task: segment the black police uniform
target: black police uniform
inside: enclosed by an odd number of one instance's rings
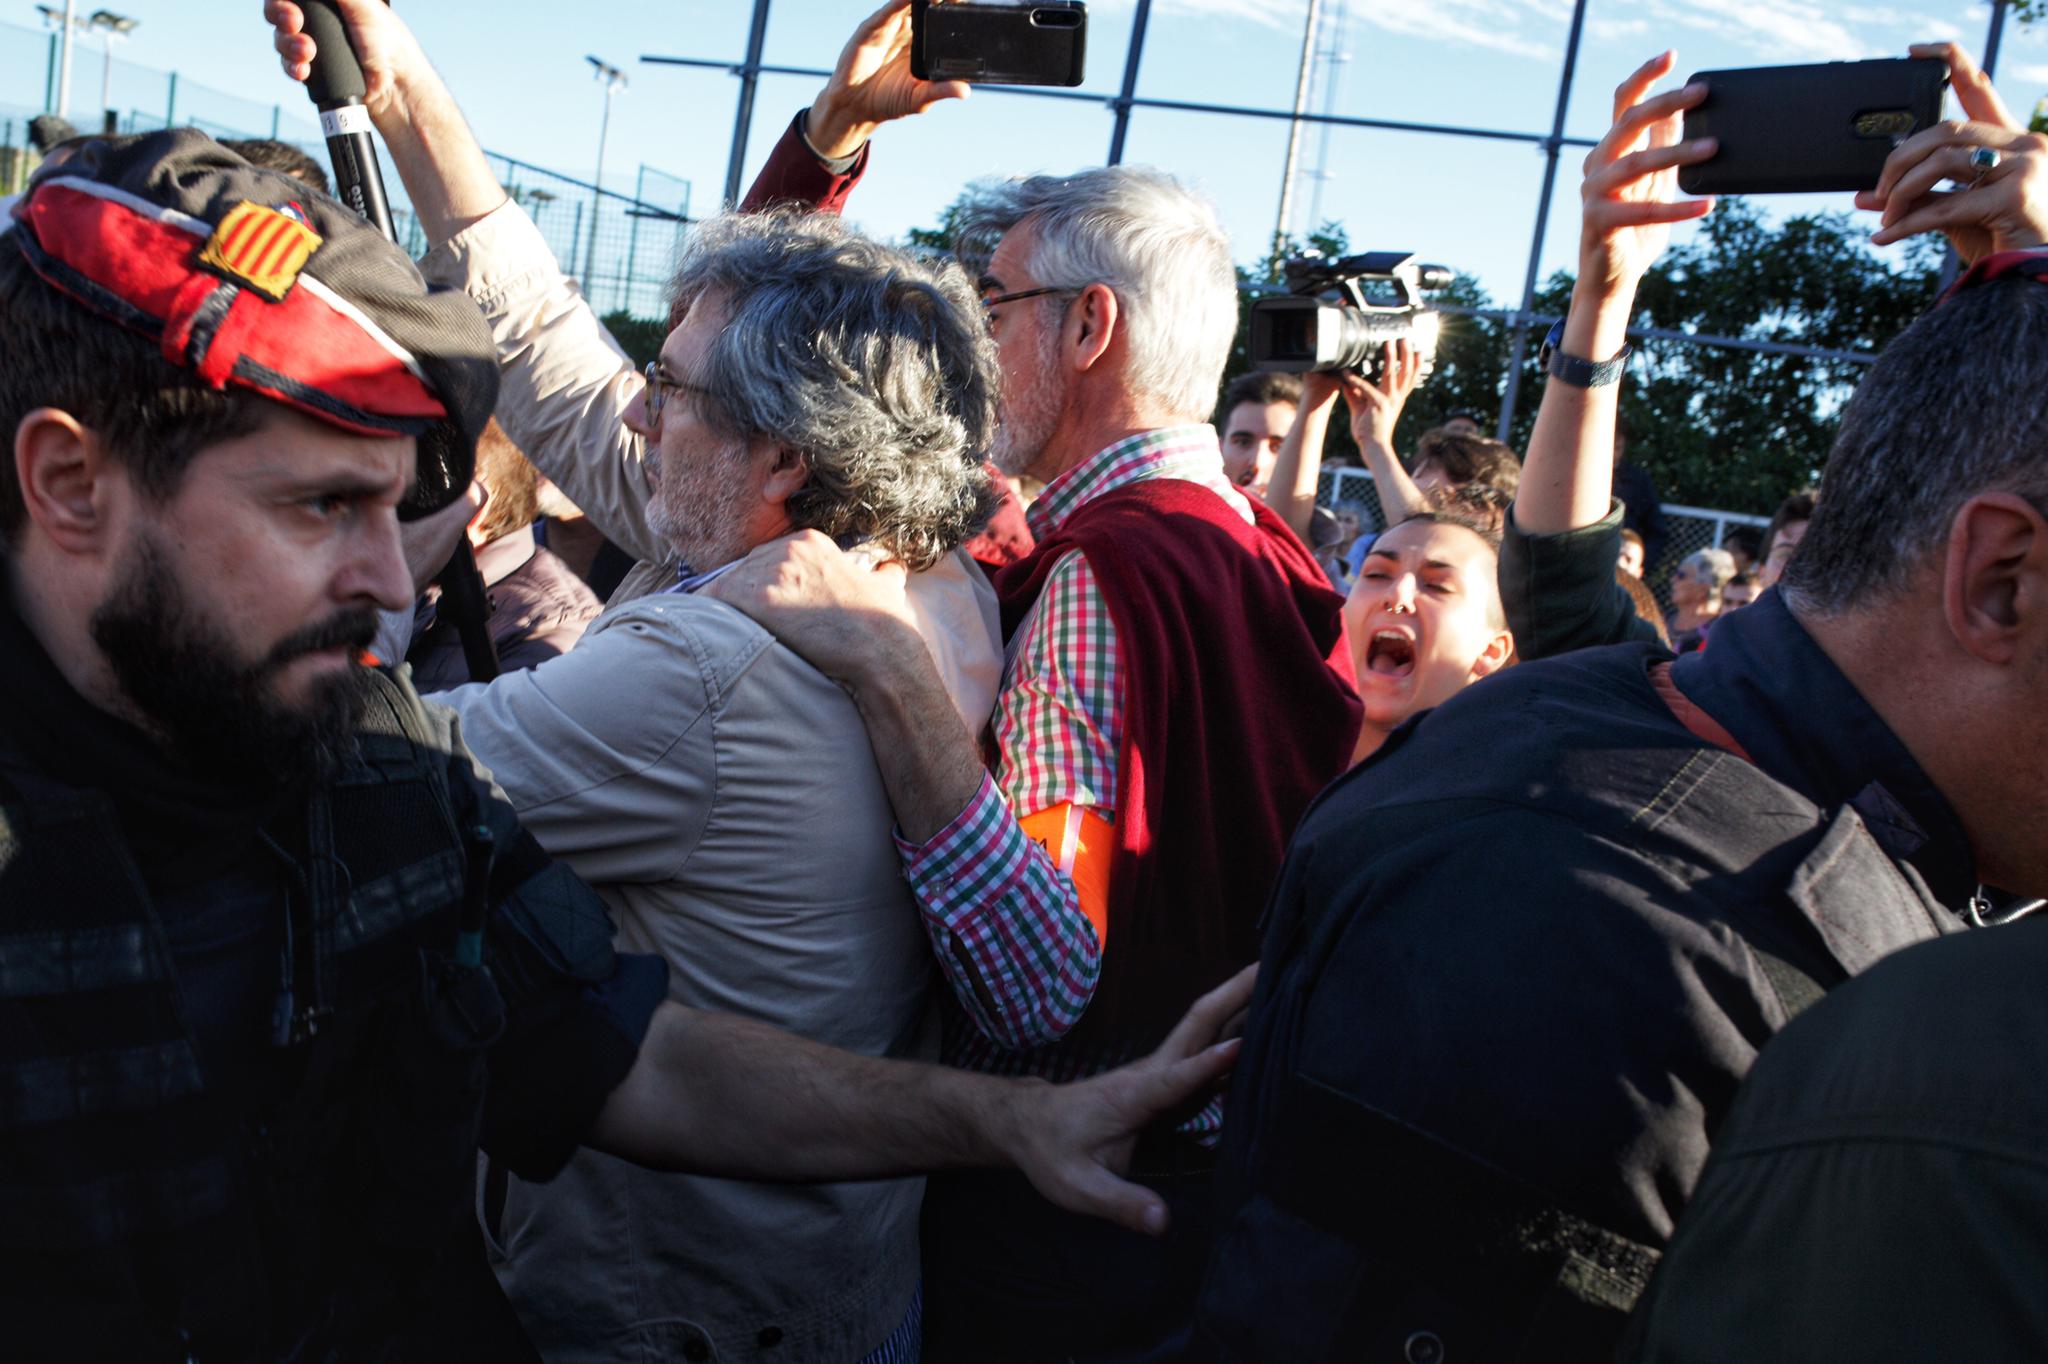
[[[1700,1171],[1712,1133],[1758,1050],[1801,1006],[1891,950],[1952,929],[1972,887],[1970,850],[1955,816],[1906,751],[1771,592],[1717,628],[1713,649],[1673,665],[1679,690],[1729,730],[1754,763],[1696,736],[1654,687],[1649,670],[1670,655],[1638,644],[1588,650],[1510,670],[1399,731],[1373,761],[1334,784],[1301,824],[1269,913],[1263,972],[1221,1151],[1219,1232],[1199,1311],[1205,1347],[1236,1360],[1500,1360],[1605,1357]]]
[[[546,1179],[562,1165],[632,1061],[667,980],[660,959],[615,955],[603,902],[537,848],[454,734],[447,713],[423,707],[407,683],[379,672],[355,761],[308,795],[227,789],[179,771],[145,738],[76,695],[10,607],[0,578],[0,876],[0,1358],[43,1361],[506,1360],[533,1358],[482,1260],[473,1211],[477,1146],[526,1179]]]

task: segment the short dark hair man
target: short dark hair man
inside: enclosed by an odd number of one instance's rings
[[[1767,1047],[1719,1130],[1711,1159],[1634,1324],[1633,1358],[1657,1361],[2030,1357],[2040,1346],[2039,1236],[2048,1205],[2037,1154],[2048,1127],[2038,1070],[2048,1025],[2039,984],[2048,961],[2048,921],[2029,920],[1903,951],[1820,1002]],[[1925,712],[1913,730],[1897,727],[1951,801],[1975,845],[1980,879],[2024,896],[2048,896],[2048,639],[2039,608],[2048,576],[2048,251],[1980,260],[2003,277],[1967,286],[1889,346],[1849,406],[1810,526],[1777,589],[1802,619],[1867,664],[1859,683],[1887,713]],[[2048,169],[2048,140],[2035,137],[2029,159]]]
[[[340,205],[181,131],[84,143],[59,172],[40,175],[0,238],[0,410],[13,453],[0,487],[5,546],[0,655],[9,704],[0,722],[0,1086],[0,1308],[11,1352],[30,1358],[528,1357],[477,1251],[472,1210],[476,1151],[543,1179],[585,1140],[642,1163],[764,1177],[860,1177],[1020,1151],[1069,1203],[1156,1219],[1159,1206],[1083,1156],[1124,1126],[1089,1100],[1147,1108],[1225,1057],[1142,1071],[1077,1089],[1024,1086],[846,1055],[751,1024],[664,1004],[661,963],[615,953],[604,903],[534,845],[442,713],[395,675],[361,664],[376,612],[410,606],[398,510],[432,511],[458,496],[497,386],[490,334],[469,302],[425,287],[410,261]]]
[[[1760,583],[1766,588],[1774,586],[1782,576],[1801,542],[1815,513],[1817,495],[1809,489],[1790,495],[1782,502],[1768,525],[1762,541],[1763,558],[1758,570]]]
[[[1238,377],[1227,386],[1219,406],[1221,441],[1226,476],[1235,484],[1264,499],[1276,456],[1302,398],[1302,381],[1295,375],[1253,371]]]
[[[1676,660],[1652,644],[1582,650],[1510,670],[1394,735],[1375,759],[1331,786],[1302,824],[1268,913],[1267,950],[1219,1171],[1219,1227],[1203,1301],[1203,1326],[1230,1359],[1341,1359],[1404,1343],[1408,1359],[1604,1359],[1698,1178],[1714,1133],[1757,1052],[1800,1007],[1895,949],[1957,929],[1979,879],[2035,895],[2048,886],[2048,476],[2040,436],[2048,287],[2012,282],[1902,336],[1857,397],[1820,503],[1825,550],[1797,559],[1788,597],[1770,592],[1717,627],[1710,649]],[[1711,207],[1675,199],[1677,170],[1714,152],[1678,134],[1704,86],[1643,98],[1676,60],[1667,52],[1622,84],[1616,126],[1588,158],[1579,281],[1529,453],[1581,528],[1612,514],[1605,478],[1617,388],[1595,367],[1623,349],[1634,285],[1660,250],[1666,225]],[[2041,243],[2040,220],[2012,203],[2020,175],[1941,202],[1979,224],[1965,244]],[[1772,1273],[1765,1253],[1726,1265],[1709,1293],[1674,1291],[1674,1306],[1708,1315]],[[1927,156],[1926,184],[1954,149],[1932,133],[1895,151],[1890,174]],[[1959,63],[1955,87],[1971,112],[1983,83]],[[1766,1180],[1781,1208],[1789,1230],[1810,1211]],[[1861,1196],[1835,1163],[1827,1186],[1845,1203]],[[1761,1344],[1778,1321],[1754,1313],[1746,1338]],[[1890,1065],[1847,1056],[1843,1074]],[[1729,1204],[1738,1223],[1757,1205],[1746,1196]],[[1738,1345],[1702,1358],[1756,1358]],[[1930,1042],[1922,1074],[1944,1065]]]

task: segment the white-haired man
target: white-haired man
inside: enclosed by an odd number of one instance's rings
[[[1228,244],[1209,205],[1158,171],[1110,168],[991,186],[973,203],[963,242],[996,244],[980,279],[1003,374],[995,462],[1047,484],[1029,513],[1038,549],[999,575],[1009,662],[991,733],[992,774],[971,731],[947,723],[933,670],[906,648],[899,606],[822,535],[767,546],[715,588],[849,688],[865,716],[894,806],[906,871],[955,1001],[946,1058],[972,1068],[1057,1077],[1088,1073],[1142,1049],[1186,1001],[1255,956],[1255,923],[1291,828],[1315,792],[1342,769],[1360,724],[1336,595],[1299,539],[1226,477],[1210,415],[1235,326],[1237,301]],[[1158,1249],[1033,1206],[1024,1187],[1005,1180],[934,1181],[925,1203],[927,1346],[934,1358],[1091,1357],[1147,1341],[1183,1312],[1202,1242],[1210,1146],[1222,1118],[1216,1107],[1141,1144],[1137,1168],[1175,1205],[1180,1234]]]

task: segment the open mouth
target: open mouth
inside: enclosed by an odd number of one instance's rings
[[[1389,628],[1375,631],[1369,641],[1366,659],[1367,671],[1394,679],[1405,678],[1413,673],[1416,659],[1415,640],[1399,630]]]

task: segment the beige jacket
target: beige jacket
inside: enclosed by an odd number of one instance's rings
[[[541,845],[598,889],[619,918],[621,949],[662,954],[671,966],[671,997],[689,1006],[742,1014],[867,1055],[931,1055],[928,947],[891,840],[892,815],[860,717],[845,693],[737,611],[715,600],[665,591],[674,571],[646,524],[640,445],[619,420],[642,383],[566,279],[528,220],[509,204],[426,259],[428,277],[466,289],[492,323],[505,373],[497,415],[510,436],[614,542],[643,558],[638,597],[613,603],[573,651],[527,672],[444,694],[474,752],[490,768]],[[902,1319],[918,1281],[918,1179],[798,1188],[657,1174],[587,1151],[546,1187],[512,1183],[502,1224],[500,1276],[550,1364],[675,1358],[851,1362],[879,1344]],[[1001,661],[995,601],[982,575],[963,555],[911,580],[910,599],[964,723],[978,733],[994,704]]]

